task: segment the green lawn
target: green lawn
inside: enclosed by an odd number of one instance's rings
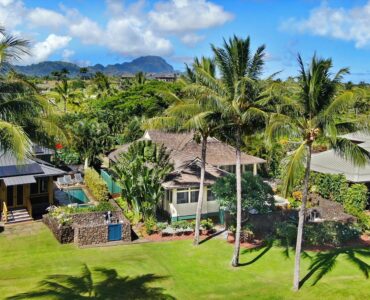
[[[113,269],[122,277],[129,276],[129,279],[113,281],[112,271],[106,273],[109,278],[100,288],[105,296],[100,299],[122,299],[116,294],[123,293],[135,285],[129,282],[145,282],[151,276],[135,277],[153,273],[162,278],[152,281],[148,286],[162,288],[164,293],[180,299],[298,299],[296,294],[291,291],[293,260],[284,258],[281,248],[273,248],[252,264],[235,269],[229,266],[232,250],[232,246],[219,239],[213,239],[203,244],[198,248],[194,248],[190,241],[139,244],[99,248],[78,249],[73,245],[60,245],[44,225],[36,222],[27,230],[11,234],[4,232],[0,234],[0,298],[4,299],[15,294],[37,290],[38,283],[50,275],[60,274],[79,275],[83,264],[87,264],[90,269],[100,268]],[[315,286],[311,286],[313,278],[309,279],[298,294],[300,299],[370,299],[370,282],[353,266],[342,257],[333,271],[321,279]],[[248,262],[257,256],[259,252],[241,254],[241,262]],[[104,278],[99,272],[93,271],[96,284]],[[50,295],[45,299],[54,299]],[[303,263],[307,267],[308,261]]]

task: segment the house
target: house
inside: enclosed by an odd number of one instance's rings
[[[316,172],[328,174],[343,174],[349,182],[354,183],[366,183],[370,188],[370,160],[363,166],[357,166],[350,160],[343,158],[332,149],[317,154],[313,154],[311,164],[311,169]],[[357,144],[366,151],[370,153],[370,134],[363,132],[355,132],[348,134],[344,135],[341,137],[348,139]]]
[[[45,160],[50,160],[51,155],[54,155],[52,150],[36,146],[37,150],[32,158],[26,158],[20,162],[10,153],[3,153],[0,157],[0,204],[1,220],[6,223],[13,223],[23,221],[32,220],[33,217],[38,216],[45,212],[45,209],[54,202],[54,198],[53,194],[54,186],[53,178],[65,174],[64,171],[58,169]]]
[[[170,133],[159,131],[147,131],[140,140],[150,140],[157,144],[164,145],[170,152],[170,159],[174,166],[174,170],[166,177],[162,184],[165,191],[165,195],[160,206],[168,213],[172,220],[179,220],[195,218],[197,204],[199,192],[201,145],[194,140],[192,133]],[[221,217],[220,207],[211,190],[212,184],[219,178],[229,173],[235,173],[236,169],[235,162],[235,148],[212,137],[207,139],[207,153],[205,178],[204,199],[202,210],[202,215],[206,217],[211,216],[216,216]],[[242,173],[250,169],[256,176],[258,164],[266,163],[263,159],[243,153],[241,154]],[[120,154],[126,152],[130,145],[126,143],[108,155],[110,165],[114,164],[119,158]]]

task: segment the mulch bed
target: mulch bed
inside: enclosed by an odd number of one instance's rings
[[[264,241],[262,240],[254,239],[253,241],[249,242],[244,242],[240,243],[240,245],[242,248],[251,249],[258,248],[264,245]],[[230,244],[234,244],[235,240],[234,237],[229,235],[227,238],[227,242]]]

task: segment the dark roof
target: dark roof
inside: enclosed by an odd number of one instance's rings
[[[31,183],[35,181],[34,177],[52,176],[56,176],[65,174],[65,172],[56,168],[50,164],[36,158],[26,158],[19,162],[12,153],[3,153],[0,157],[0,180],[4,180],[4,181],[7,186],[20,184]]]
[[[176,169],[167,175],[162,185],[163,187],[168,189],[175,188],[185,188],[190,187],[199,186],[200,177],[201,163],[199,159],[194,159],[196,160],[186,162],[181,166]],[[211,185],[219,178],[229,173],[225,171],[208,164],[206,164],[205,175],[205,180],[204,185],[207,186]]]

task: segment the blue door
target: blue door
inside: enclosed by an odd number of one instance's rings
[[[122,224],[109,224],[108,227],[108,241],[117,241],[123,239],[121,238],[122,234]]]

